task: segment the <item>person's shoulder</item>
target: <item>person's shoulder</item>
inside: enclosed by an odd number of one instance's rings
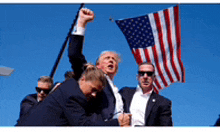
[[[30,94],[26,95],[24,99],[33,99],[31,98],[37,99],[37,93],[33,93],[35,94]]]
[[[74,85],[78,85],[78,82],[73,78],[66,80],[62,83],[61,87],[65,87],[73,85],[76,86]]]
[[[126,86],[121,88],[122,89],[126,90],[124,89],[129,90],[135,90],[137,88],[135,87],[130,87]]]
[[[27,96],[33,97],[37,97],[37,93],[32,93],[34,94],[28,94]]]
[[[126,87],[122,87],[120,90],[121,93],[135,91],[136,89],[136,87],[132,87],[124,86]]]
[[[75,94],[74,95],[78,93],[80,91],[79,88],[80,90],[79,85],[78,83],[75,79],[71,78],[71,79],[65,81],[60,85],[58,89],[54,91],[51,95],[56,95],[57,97],[57,93],[59,95],[61,93],[67,95],[71,95]]]
[[[37,102],[37,94],[36,93],[34,94],[29,94],[25,96],[21,102],[21,103],[28,102]]]

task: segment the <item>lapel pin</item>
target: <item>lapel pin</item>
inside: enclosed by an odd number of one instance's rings
[[[154,99],[152,99],[152,102],[156,102],[156,100]]]

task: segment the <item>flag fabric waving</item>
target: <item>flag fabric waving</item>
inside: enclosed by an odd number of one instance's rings
[[[136,61],[138,65],[139,64],[146,61],[155,64],[155,72],[156,78],[153,84],[154,86],[154,90],[158,93],[162,89],[166,87],[175,82],[185,82],[185,70],[183,64],[181,60],[181,42],[180,25],[179,10],[179,6],[175,6],[164,10],[138,17],[125,19],[121,20],[116,20],[116,23],[124,34]]]

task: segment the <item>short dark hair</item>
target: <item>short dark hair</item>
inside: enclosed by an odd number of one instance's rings
[[[53,79],[49,76],[41,76],[38,80],[38,82],[47,82],[51,84],[51,89],[53,85]]]
[[[67,80],[75,77],[75,75],[73,71],[66,71],[64,75],[66,81]]]
[[[152,65],[155,73],[155,65],[154,67],[153,63],[149,62],[142,62],[142,63],[138,65],[138,71],[141,65]]]

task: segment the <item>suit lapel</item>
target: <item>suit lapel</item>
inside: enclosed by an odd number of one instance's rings
[[[154,93],[153,91],[148,101],[145,114],[145,122],[146,122],[148,118],[150,113],[156,102],[157,100],[155,91]]]
[[[110,95],[111,96],[115,94],[113,92],[111,86],[107,80],[107,84],[104,90],[105,90],[106,94]]]
[[[103,91],[102,103],[103,101],[104,103],[102,105],[102,115],[104,119],[108,119],[112,117],[114,113],[115,107],[115,99],[114,94],[110,85],[108,81],[107,80],[107,84]]]

